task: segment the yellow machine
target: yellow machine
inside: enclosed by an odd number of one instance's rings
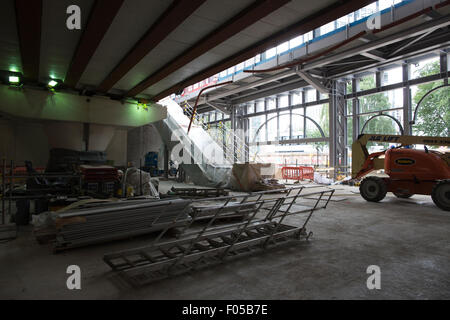
[[[369,134],[359,135],[359,139],[352,144],[352,178],[358,179],[375,170],[383,169],[388,177],[368,177],[363,180],[360,186],[360,192],[363,198],[368,201],[377,202],[383,199],[387,192],[393,192],[397,197],[408,198],[415,194],[431,195],[433,200],[437,206],[444,210],[450,211],[450,153],[445,153],[429,150],[426,146],[450,146],[450,137],[427,137]],[[400,145],[380,152],[369,154],[366,146],[368,142],[382,142]],[[416,144],[425,145],[424,150],[411,149],[410,146]]]

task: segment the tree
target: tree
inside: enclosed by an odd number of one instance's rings
[[[389,109],[390,105],[389,99],[386,95],[382,93],[378,93],[360,98],[360,112],[362,113],[380,110]],[[365,133],[384,134],[394,134],[398,132],[398,130],[395,126],[392,119],[390,119],[387,117],[377,117],[370,121],[367,125],[365,129]],[[360,82],[360,87],[362,91],[374,88],[375,86],[375,82],[374,77],[363,77]],[[361,129],[365,122],[375,114],[360,117]]]
[[[448,137],[450,133],[450,87],[447,86],[436,90],[426,97],[422,102],[417,112],[416,124],[413,128],[415,132],[422,135],[435,136],[441,136]],[[422,97],[431,90],[442,85],[442,81],[436,81],[434,82],[418,85],[418,89],[413,99],[416,106]],[[423,77],[439,73],[440,71],[440,65],[438,61],[426,64],[419,71],[420,77]]]
[[[389,109],[391,105],[387,96],[383,93],[379,93],[370,95],[360,98],[360,113],[371,112],[373,111]],[[384,134],[397,134],[399,130],[393,120],[385,116],[381,116],[373,119],[367,124],[363,133]],[[375,81],[374,77],[363,77],[360,82],[360,88],[362,91],[374,88],[375,86]],[[361,131],[364,123],[376,114],[370,114],[366,116],[360,116],[359,121],[360,121]],[[366,148],[372,148],[370,147],[384,144],[369,142]]]
[[[329,136],[329,106],[328,104],[324,104],[321,109],[320,112],[320,118],[318,122],[323,131],[325,135],[325,136]],[[317,152],[317,156],[324,151],[325,146],[329,145],[328,144],[327,142],[315,142],[311,144],[313,145]],[[318,128],[316,127],[315,126],[313,130],[307,130],[307,138],[321,138],[322,136]]]
[[[390,109],[391,104],[387,95],[383,93],[377,93],[371,95],[360,97],[360,113],[371,112],[381,110]],[[399,129],[394,121],[387,117],[377,117],[370,121],[365,128],[365,133],[375,133],[379,134],[383,133],[390,134],[388,133],[394,134],[398,133]],[[374,76],[362,77],[359,82],[360,90],[363,91],[375,88],[376,87]],[[368,114],[370,115],[360,117],[361,130],[366,121],[376,114]],[[349,120],[347,133],[349,137],[352,137],[353,125]],[[347,81],[347,92],[352,93],[352,83]]]

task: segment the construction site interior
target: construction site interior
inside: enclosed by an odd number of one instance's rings
[[[450,299],[450,31],[450,0],[321,0],[311,1],[289,0],[176,0],[172,1],[124,0],[4,0],[0,7],[0,299],[275,299]],[[82,275],[78,280],[69,280],[72,273]],[[371,273],[380,276],[371,283]]]

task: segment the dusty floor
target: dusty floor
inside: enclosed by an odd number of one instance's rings
[[[307,228],[315,233],[309,242],[296,243],[211,268],[151,284],[139,289],[132,288],[118,279],[102,260],[103,254],[147,244],[150,238],[145,237],[86,248],[77,249],[54,255],[50,245],[37,245],[29,227],[22,228],[16,240],[0,244],[0,299],[237,299],[450,299],[450,213],[437,209],[428,196],[415,196],[410,199],[399,199],[390,194],[380,203],[368,203],[355,193],[356,188],[337,186],[339,196],[324,210],[316,212]],[[82,274],[82,290],[69,291],[66,286],[66,267],[73,264],[80,266]],[[368,290],[366,284],[368,275],[365,271],[369,265],[378,265],[381,269],[381,290]]]

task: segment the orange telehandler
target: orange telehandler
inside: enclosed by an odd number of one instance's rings
[[[428,137],[370,134],[361,134],[352,146],[352,179],[360,179],[373,170],[384,169],[387,177],[370,176],[363,179],[360,185],[361,196],[368,201],[377,202],[383,199],[388,191],[400,198],[408,198],[415,194],[431,195],[435,204],[443,210],[450,211],[450,153],[428,150],[427,146],[450,146],[450,137]],[[401,144],[397,147],[393,147],[384,151],[369,154],[366,145],[370,141],[380,143]],[[416,144],[424,145],[424,150],[413,149],[409,147]]]

